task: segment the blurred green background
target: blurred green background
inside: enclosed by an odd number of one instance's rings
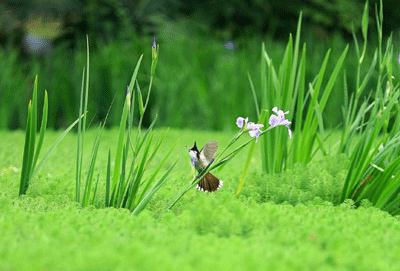
[[[3,0],[0,4],[0,129],[19,129],[25,127],[27,106],[32,93],[34,76],[39,75],[39,101],[46,88],[49,94],[49,115],[48,126],[55,129],[69,125],[78,115],[82,72],[86,58],[85,34],[89,35],[90,49],[90,77],[89,118],[96,122],[104,119],[113,100],[119,106],[123,103],[127,86],[139,56],[144,52],[144,57],[138,77],[142,89],[146,94],[150,70],[152,37],[156,37],[160,47],[159,60],[148,112],[144,125],[149,124],[156,114],[160,115],[156,125],[195,129],[230,130],[238,116],[248,116],[253,120],[257,117],[247,73],[252,76],[257,91],[260,87],[260,73],[261,43],[265,42],[268,53],[275,63],[279,65],[290,33],[295,33],[300,11],[303,12],[302,42],[307,43],[307,82],[313,81],[327,50],[332,47],[331,59],[336,60],[348,42],[352,46],[345,62],[349,91],[354,92],[357,60],[354,53],[352,30],[361,38],[361,18],[365,1],[358,0],[296,0],[282,1],[274,0],[226,1],[208,0],[202,1],[166,0],[153,1],[147,0],[130,1],[118,0],[61,0],[11,1]],[[396,0],[387,0],[382,2],[384,7],[384,33],[388,36],[393,31],[395,47],[399,42],[400,12],[400,2]],[[337,126],[341,121],[341,106],[343,99],[343,80],[339,80],[332,93],[324,116],[328,128]],[[371,61],[377,38],[374,33],[376,1],[370,1],[370,19],[369,50],[366,58],[367,64]],[[113,105],[106,126],[119,125],[122,107]],[[331,61],[329,69],[333,69],[336,61]]]

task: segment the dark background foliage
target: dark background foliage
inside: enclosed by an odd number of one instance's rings
[[[265,42],[269,53],[275,62],[279,63],[290,33],[295,33],[300,11],[304,12],[302,41],[307,43],[308,56],[307,65],[308,82],[313,79],[328,48],[332,48],[332,59],[339,55],[346,44],[352,42],[352,29],[359,35],[364,1],[344,0],[311,0],[307,1],[297,0],[280,1],[276,0],[228,1],[207,0],[203,1],[164,0],[156,1],[145,0],[133,1],[103,0],[99,1],[47,0],[25,1],[8,0],[0,2],[0,129],[24,128],[28,101],[31,95],[34,75],[39,74],[39,87],[42,96],[43,89],[48,89],[50,102],[49,126],[56,129],[72,122],[78,116],[79,96],[82,70],[85,63],[85,34],[89,36],[91,57],[90,68],[90,119],[103,120],[113,100],[118,106],[112,107],[108,125],[118,124],[122,100],[134,66],[141,53],[146,54],[138,78],[144,91],[148,83],[151,57],[151,40],[154,35],[160,45],[160,58],[151,99],[150,109],[145,124],[159,113],[158,125],[204,129],[230,129],[232,121],[239,115],[255,117],[254,105],[247,77],[247,71],[252,75],[257,90],[259,83],[259,67],[261,42]],[[396,31],[400,25],[399,1],[385,0],[384,5],[384,31],[386,35]],[[332,127],[341,122],[339,107],[342,100],[342,86],[338,83],[325,113]],[[349,90],[352,91],[353,71],[357,60],[349,54],[346,64],[349,81]],[[374,29],[375,6],[378,1],[370,1],[370,25]],[[377,35],[370,34],[369,38],[373,44]],[[371,59],[372,49],[366,59]]]

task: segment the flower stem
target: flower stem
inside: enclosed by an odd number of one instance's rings
[[[252,158],[254,153],[255,147],[256,142],[253,141],[248,153],[247,159],[245,165],[241,179],[238,187],[236,192],[236,196],[238,196],[240,193],[247,175],[250,164]],[[258,123],[264,123],[266,119],[268,112],[269,111],[263,110],[259,118]],[[269,127],[269,128],[265,130],[268,130],[272,127]]]
[[[255,138],[252,138],[247,141],[222,158],[220,158],[225,151],[235,142],[236,142],[245,131],[241,130],[240,132],[235,135],[224,149],[218,154],[216,158],[215,157],[216,162],[212,162],[209,164],[207,166],[201,173],[194,177],[190,183],[175,199],[166,209],[167,210],[171,209],[191,188],[197,184],[200,179],[204,177],[208,172],[222,165],[231,159],[243,148],[251,142],[255,140]],[[272,127],[269,127],[265,130],[260,133],[260,136],[264,134],[268,131],[275,127],[270,126]]]

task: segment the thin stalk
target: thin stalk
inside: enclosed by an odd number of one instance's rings
[[[170,209],[193,187],[210,171],[220,166],[225,163],[231,159],[242,149],[250,143],[256,139],[252,138],[247,141],[235,149],[224,157],[220,159],[219,158],[225,151],[228,147],[232,145],[245,131],[241,130],[229,143],[220,154],[216,156],[215,161],[217,161],[213,163],[209,163],[205,169],[200,173],[196,176],[193,177],[191,182],[190,183],[175,199],[166,209],[168,210]],[[260,137],[275,127],[270,126],[265,130],[260,133]]]

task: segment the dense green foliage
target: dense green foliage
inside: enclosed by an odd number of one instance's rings
[[[148,110],[149,114],[143,122],[147,127],[156,113],[160,115],[157,126],[187,127],[200,129],[229,130],[229,123],[241,114],[254,118],[256,114],[247,75],[251,73],[257,93],[261,91],[260,65],[261,61],[260,48],[263,41],[270,58],[279,63],[284,53],[289,34],[285,31],[279,31],[280,38],[276,39],[276,30],[248,35],[215,34],[221,31],[208,32],[213,27],[203,20],[203,24],[190,23],[196,15],[189,13],[194,17],[169,19],[155,15],[153,32],[160,44],[161,55]],[[0,129],[25,127],[27,111],[25,104],[31,96],[32,86],[35,74],[40,76],[39,90],[47,89],[49,96],[49,113],[48,126],[54,128],[66,127],[76,119],[79,106],[81,71],[86,59],[84,32],[70,40],[60,41],[47,55],[35,56],[28,56],[9,44],[0,47],[0,69],[2,76],[0,83]],[[123,91],[129,82],[131,71],[140,55],[144,52],[143,67],[138,76],[139,81],[145,82],[141,88],[145,89],[149,76],[151,37],[129,28],[123,18],[129,14],[117,11],[120,7],[117,1],[103,1],[109,4],[108,8],[100,8],[105,3],[90,3],[85,11],[86,20],[93,23],[87,30],[91,46],[91,64],[90,78],[91,94],[88,105],[89,111],[88,119],[103,121],[114,96],[116,104],[122,104],[124,100]],[[346,37],[335,31],[327,35],[309,29],[306,21],[300,41],[306,43],[308,54],[306,58],[305,83],[312,82],[318,72],[327,50],[331,48],[330,59],[337,59],[350,41],[349,52],[343,64],[347,73],[349,93],[354,93],[355,89],[357,61],[354,45],[351,41],[350,34]],[[343,101],[343,82],[339,79],[332,91],[323,116],[328,120],[328,127],[334,127],[342,121],[340,107]],[[115,12],[119,22],[109,27],[98,25],[93,19],[108,12]],[[119,124],[122,108],[117,106],[112,108],[107,122],[108,126],[114,126]],[[145,0],[140,3],[134,10],[139,13],[149,12],[148,4]],[[350,18],[359,30],[362,9]],[[322,18],[312,8],[304,10],[304,17],[311,16]],[[334,9],[354,5],[349,3],[329,7],[333,14],[339,13]],[[364,63],[370,63],[374,52],[368,48]],[[290,32],[295,33],[295,23],[300,10],[297,9]],[[331,73],[335,65],[334,61],[328,63],[326,73]],[[207,10],[212,3],[208,1],[197,8]],[[121,30],[119,35],[106,34],[116,28]],[[293,11],[300,7],[298,3],[290,7]],[[232,6],[239,9],[241,4],[237,1]],[[222,6],[221,16],[228,16]],[[399,70],[396,64],[393,69],[394,75]],[[39,101],[44,100],[39,92]],[[348,20],[348,16],[343,16],[344,20]],[[98,37],[101,32],[105,37]],[[275,21],[270,24],[278,26]],[[374,71],[373,78],[378,77]],[[337,1],[343,3],[349,1]],[[372,41],[374,36],[370,35]]]
[[[400,252],[399,240],[400,224],[397,218],[375,208],[364,202],[360,208],[355,209],[351,201],[335,206],[345,175],[348,162],[344,157],[315,158],[307,167],[300,165],[280,175],[266,175],[260,171],[259,152],[254,157],[248,178],[238,199],[234,194],[246,156],[237,156],[222,169],[213,173],[224,180],[224,186],[219,192],[212,194],[201,193],[194,189],[185,195],[171,211],[165,211],[165,207],[179,190],[190,181],[191,174],[190,159],[184,146],[192,144],[195,138],[201,145],[213,138],[225,145],[233,135],[223,133],[197,132],[186,130],[171,130],[166,140],[167,145],[180,137],[182,146],[175,149],[172,157],[181,157],[174,176],[151,202],[149,208],[137,216],[131,216],[127,210],[110,208],[103,209],[89,208],[81,209],[75,201],[74,160],[76,154],[70,147],[76,140],[76,134],[67,135],[33,181],[26,196],[17,197],[20,162],[22,156],[24,136],[23,132],[0,132],[3,144],[0,156],[0,196],[2,244],[0,248],[0,268],[24,270],[113,269],[135,270],[152,269],[174,270],[211,269],[228,270],[237,269],[266,270],[310,269],[333,270],[343,269],[362,270],[392,270],[400,268],[397,257]],[[102,144],[112,146],[118,130],[104,131]],[[97,132],[89,129],[86,148],[89,152]],[[107,159],[107,151],[100,148],[98,160],[104,164]],[[49,132],[45,135],[51,143],[60,133]],[[103,172],[103,168],[96,169]]]
[[[256,115],[247,73],[251,74],[256,91],[260,92],[260,68],[261,42],[258,37],[243,41],[236,41],[236,50],[226,50],[222,41],[213,39],[189,38],[188,34],[176,27],[170,32],[161,32],[158,36],[161,54],[154,82],[154,88],[148,110],[151,116],[159,114],[158,126],[189,127],[200,129],[230,129],[228,123],[235,120],[237,116],[248,116],[254,119]],[[49,97],[49,111],[48,126],[54,128],[65,127],[78,117],[82,68],[85,64],[86,54],[82,39],[82,46],[72,51],[63,47],[55,48],[51,54],[41,59],[35,59],[26,64],[29,69],[22,65],[18,53],[11,49],[0,48],[2,79],[0,83],[0,128],[26,127],[26,105],[31,95],[34,76],[39,75],[39,90],[47,89]],[[146,89],[150,72],[151,50],[151,39],[133,37],[129,42],[120,42],[116,41],[101,45],[98,49],[91,52],[90,75],[89,119],[101,121],[105,118],[109,107],[115,97],[115,104],[124,104],[124,91],[129,83],[131,73],[140,54],[144,52],[142,67],[137,79],[143,83],[142,88]],[[346,45],[340,37],[332,38],[330,46],[321,43],[307,42],[307,51],[314,53],[306,55],[306,82],[311,82],[318,72],[327,49],[331,47],[331,59],[338,59]],[[343,101],[343,83],[340,79],[335,85],[324,116],[329,122],[329,127],[335,127],[341,120],[340,106]],[[350,47],[348,56],[344,64],[347,72],[349,93],[354,91],[357,59],[354,54],[354,48]],[[286,44],[274,41],[268,36],[264,41],[270,58],[279,62],[283,55]],[[114,105],[111,109],[107,125],[119,125],[122,108]],[[326,73],[331,73],[335,63],[329,62]],[[370,63],[373,55],[370,51],[365,58],[365,62]],[[144,124],[149,125],[152,118],[145,118]],[[44,99],[39,92],[39,103]],[[395,64],[394,73],[399,68]]]

